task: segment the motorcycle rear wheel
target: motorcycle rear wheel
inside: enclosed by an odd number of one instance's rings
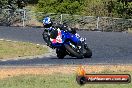
[[[59,49],[56,49],[56,52],[58,59],[63,59],[66,55],[64,51]]]

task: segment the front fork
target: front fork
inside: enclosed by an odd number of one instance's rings
[[[81,42],[81,46],[80,51],[81,54],[84,54],[84,42]]]
[[[84,53],[84,46],[86,45],[85,40],[86,42],[86,38],[79,37],[81,36],[77,33],[76,34],[75,33],[76,37],[80,40],[78,44],[76,45],[80,47],[78,47],[81,55],[82,54]]]
[[[82,38],[82,41],[80,38],[80,42],[78,46],[81,46],[79,47],[80,53],[80,54],[84,54],[85,52],[85,50],[83,49],[87,48],[87,44],[85,42],[86,39]]]

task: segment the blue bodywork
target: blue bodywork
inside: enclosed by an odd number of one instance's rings
[[[70,41],[71,41],[75,44],[81,43],[80,42],[80,36],[76,36],[76,35],[71,33],[67,31],[61,30],[61,35],[62,43],[52,43],[52,46],[56,48],[64,45],[65,44],[70,44]],[[65,41],[68,40],[69,40],[69,41]]]

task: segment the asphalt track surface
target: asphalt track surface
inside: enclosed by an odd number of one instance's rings
[[[86,41],[90,49],[92,50],[93,54],[92,58],[76,59],[68,56],[63,59],[57,59],[56,55],[55,57],[55,52],[50,56],[46,56],[41,58],[25,59],[26,60],[20,59],[22,60],[16,60],[0,61],[0,66],[34,66],[53,65],[71,65],[86,64],[84,65],[91,64],[131,64],[132,62],[132,34],[130,33],[112,32],[95,32],[81,31],[77,31],[81,36],[87,38],[87,40]],[[41,28],[31,28],[25,27],[27,28],[17,27],[0,27],[0,39],[4,39],[8,40],[19,41],[30,42],[40,44],[45,44],[43,40],[42,35],[43,29]]]

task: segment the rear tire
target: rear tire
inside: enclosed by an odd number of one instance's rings
[[[65,43],[65,47],[68,52],[73,55],[79,59],[83,59],[83,55],[80,54],[75,51],[70,45],[66,44]]]
[[[65,50],[57,49],[56,48],[56,52],[58,59],[63,59],[66,55]]]
[[[61,55],[59,55],[57,54],[58,59],[64,59],[65,56]]]

